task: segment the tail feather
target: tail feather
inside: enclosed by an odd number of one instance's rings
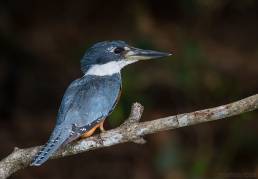
[[[62,144],[66,138],[61,135],[61,132],[60,132],[57,137],[51,137],[49,140],[42,148],[37,154],[32,161],[31,166],[39,166],[45,162],[51,156]]]

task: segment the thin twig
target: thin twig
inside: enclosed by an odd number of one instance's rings
[[[146,135],[158,132],[197,124],[211,121],[226,118],[231,116],[238,115],[242,113],[254,110],[258,108],[258,94],[252,96],[238,101],[233,103],[228,104],[213,108],[206,109],[189,113],[180,114],[145,122],[139,122],[143,111],[143,107],[138,103],[134,103],[132,107],[130,116],[126,122],[119,127],[91,137],[75,142],[60,150],[56,152],[52,158],[58,158],[70,155],[73,155],[87,151],[110,146],[126,142],[145,143],[145,141],[142,137]],[[28,167],[32,159],[37,152],[40,148],[40,146],[25,149],[21,149],[15,148],[13,152],[8,156],[1,161],[0,162],[0,178],[4,179],[10,176],[10,175],[23,168]]]

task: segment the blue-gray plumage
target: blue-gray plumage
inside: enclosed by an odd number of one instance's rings
[[[119,97],[122,84],[120,70],[127,65],[142,59],[148,59],[157,58],[170,55],[171,54],[147,50],[143,50],[131,47],[122,41],[104,41],[96,44],[87,50],[81,61],[81,68],[84,74],[83,77],[72,82],[66,91],[62,100],[57,117],[56,125],[48,141],[35,157],[30,165],[38,166],[45,162],[53,153],[61,147],[77,139],[84,134],[91,131],[94,131],[97,125],[104,122],[105,118],[112,112]]]

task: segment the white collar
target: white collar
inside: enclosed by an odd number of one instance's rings
[[[129,61],[123,60],[119,61],[113,61],[103,64],[99,64],[91,66],[85,74],[86,75],[106,76],[108,76],[112,75],[116,73],[120,73],[121,69],[127,65],[133,63],[137,61],[138,60],[131,60]]]

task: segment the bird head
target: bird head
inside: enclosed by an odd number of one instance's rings
[[[121,69],[125,66],[136,62],[142,60],[152,59],[164,57],[172,55],[169,53],[161,52],[150,50],[145,50],[137,48],[130,46],[123,41],[106,41],[100,42],[95,44],[87,50],[84,56],[81,61],[81,67],[82,71],[86,74],[102,76],[111,75],[115,73],[119,73]]]

